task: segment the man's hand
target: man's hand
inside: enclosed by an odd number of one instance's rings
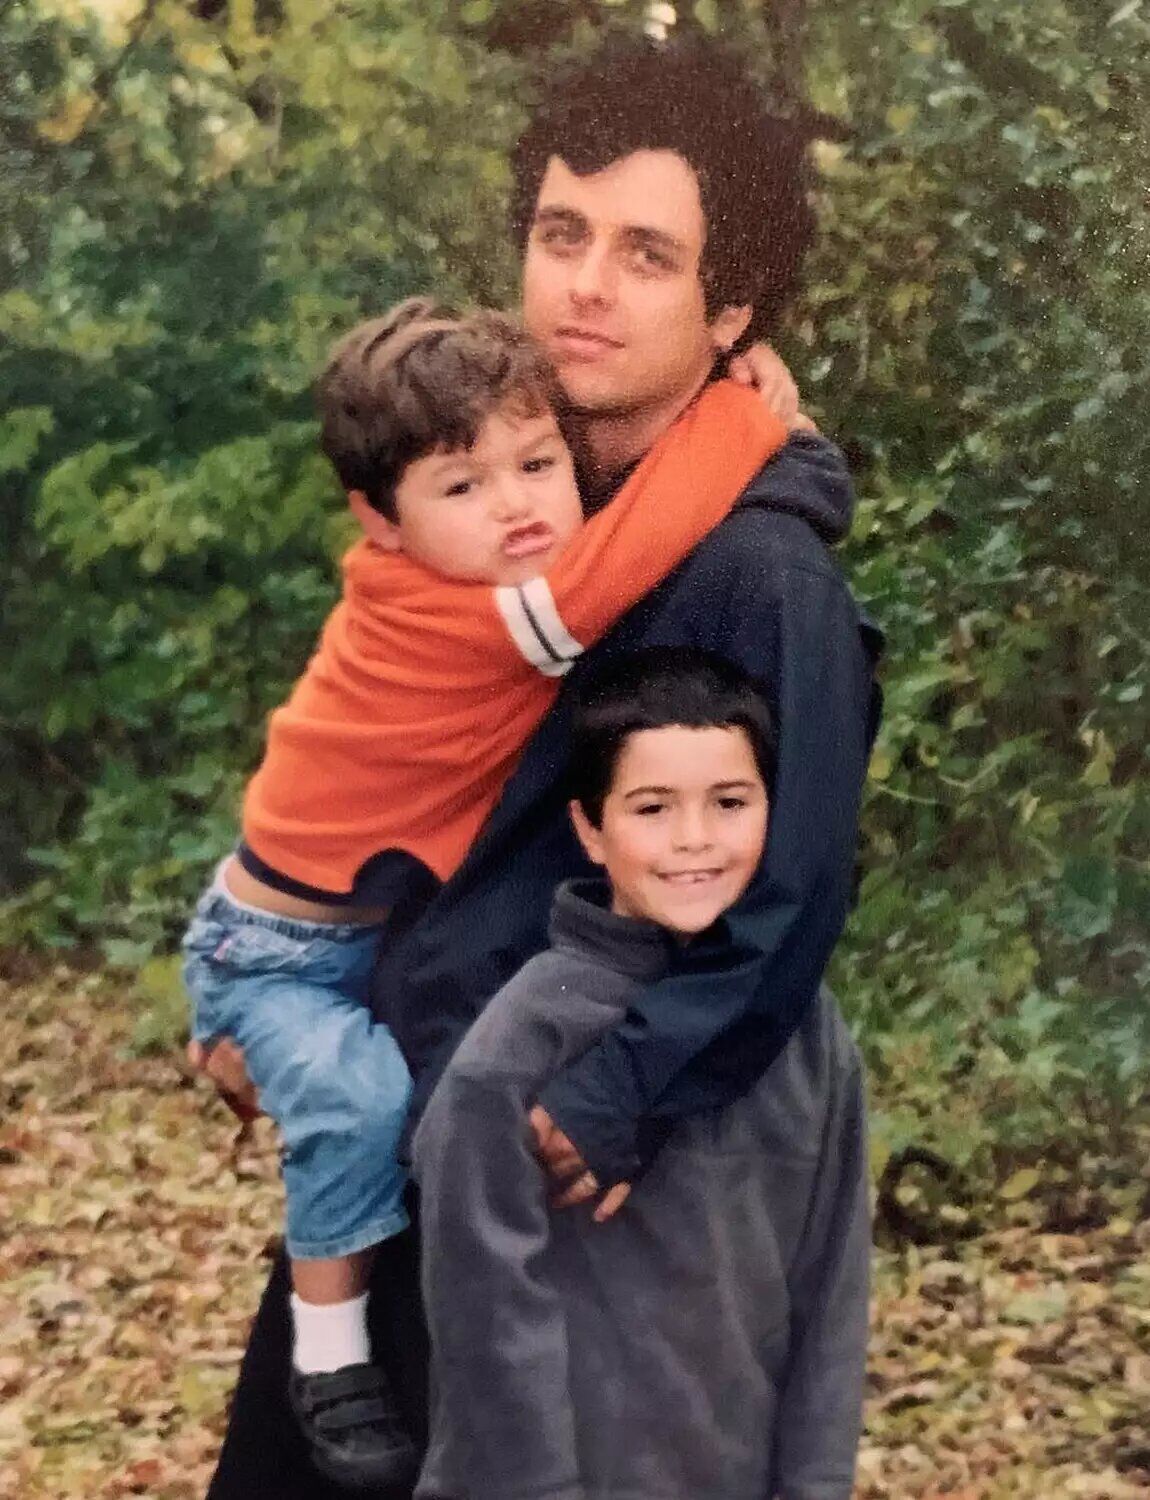
[[[602,1191],[597,1177],[587,1166],[573,1142],[556,1125],[546,1110],[537,1105],[529,1113],[529,1123],[534,1140],[533,1151],[551,1181],[554,1193],[553,1206],[563,1208],[589,1201]],[[631,1193],[631,1184],[617,1183],[604,1193],[593,1214],[595,1222],[607,1222],[623,1205]]]
[[[757,391],[769,410],[790,430],[817,431],[815,423],[800,410],[800,399],[797,386],[787,366],[769,345],[757,343],[730,361],[728,371],[730,378]]]
[[[246,1125],[262,1113],[257,1090],[247,1074],[243,1051],[236,1043],[224,1036],[207,1049],[199,1042],[193,1041],[188,1044],[186,1051],[188,1062],[194,1070],[207,1076],[238,1119]]]

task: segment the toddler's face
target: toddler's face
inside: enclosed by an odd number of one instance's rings
[[[395,493],[398,521],[372,530],[376,540],[448,578],[497,585],[519,584],[544,573],[582,524],[582,511],[570,454],[551,411],[526,416],[516,407],[505,407],[489,415],[471,449],[439,450],[411,463],[405,471]]]
[[[576,802],[570,807],[576,829],[590,857],[605,867],[614,892],[613,911],[650,921],[684,936],[703,932],[742,895],[755,872],[764,846],[768,817],[767,795],[750,742],[742,728],[670,726],[633,733],[622,749],[604,806],[601,828],[592,826]]]

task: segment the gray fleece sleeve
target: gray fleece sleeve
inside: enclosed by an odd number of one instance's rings
[[[791,1281],[792,1313],[791,1350],[777,1414],[774,1471],[776,1500],[850,1500],[861,1425],[867,1345],[871,1229],[869,1205],[864,1084],[858,1052],[852,1046],[840,1057],[825,1123],[817,1183]]]
[[[416,1500],[465,1497],[469,1500],[581,1500],[568,1367],[566,1312],[545,1272],[551,1226],[546,1179],[532,1153],[527,1117],[541,1081],[552,1073],[572,1047],[583,1045],[616,1017],[619,1007],[602,1008],[566,987],[570,974],[555,954],[545,954],[532,961],[489,1005],[469,1031],[433,1093],[413,1140],[413,1165],[420,1189],[423,1286],[432,1351],[431,1440]]]
[[[449,1070],[432,1097],[414,1140],[414,1166],[420,1188],[424,1296],[432,1347],[433,1374],[431,1444],[416,1497],[466,1497],[470,1500],[510,1500],[544,1495],[553,1500],[580,1500],[572,1408],[568,1389],[566,1321],[555,1293],[534,1271],[550,1235],[546,1190],[540,1169],[528,1150],[525,1102],[519,1092]]]

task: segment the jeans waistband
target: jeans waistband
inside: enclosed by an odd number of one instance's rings
[[[348,923],[317,921],[288,916],[264,910],[238,898],[229,891],[223,880],[223,872],[228,862],[226,856],[216,868],[211,882],[201,897],[197,913],[201,917],[234,925],[238,922],[257,926],[300,939],[324,939],[335,942],[351,942],[357,939],[377,940],[382,928],[382,923]]]

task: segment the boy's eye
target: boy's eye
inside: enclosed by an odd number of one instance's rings
[[[664,810],[665,804],[658,802],[636,804],[632,810],[639,816],[651,816],[656,815]]]
[[[461,479],[447,486],[444,492],[446,496],[451,497],[463,496],[469,493],[473,487],[473,481],[469,479]]]
[[[535,474],[544,472],[555,466],[556,460],[552,455],[540,455],[525,461],[522,465],[523,472],[529,474]]]
[[[745,807],[747,804],[745,798],[737,795],[725,795],[718,798],[718,804],[721,810],[726,811],[736,810]]]

